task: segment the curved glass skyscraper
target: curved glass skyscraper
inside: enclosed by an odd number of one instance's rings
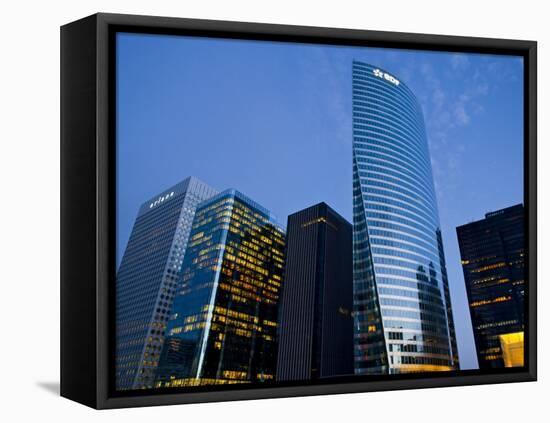
[[[353,61],[353,264],[354,268],[355,370],[356,374],[378,374],[451,370],[459,367],[447,276],[431,167],[422,111],[414,95],[408,87],[388,72],[364,63]]]

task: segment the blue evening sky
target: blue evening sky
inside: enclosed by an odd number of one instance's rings
[[[224,40],[162,35],[119,34],[117,40],[117,262],[121,259],[139,207],[143,202],[190,175],[194,175],[217,189],[236,188],[271,210],[285,226],[287,215],[321,201],[326,202],[350,221],[352,210],[352,183],[351,64],[353,58],[384,68],[409,86],[422,105],[427,128],[451,290],[461,365],[463,369],[478,368],[455,229],[459,225],[482,218],[486,212],[521,203],[523,198],[523,63],[521,58],[500,56],[233,40]]]

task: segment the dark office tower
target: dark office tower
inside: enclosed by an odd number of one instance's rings
[[[171,387],[273,381],[275,372],[276,360],[276,337],[279,297],[283,281],[285,237],[284,231],[276,224],[269,211],[236,190],[227,190],[201,204],[197,209],[182,269],[182,273],[167,328],[167,337],[157,373],[155,387]]]
[[[521,204],[486,214],[484,219],[457,227],[457,232],[466,287],[469,303],[479,366],[482,369],[523,366],[524,295],[525,274],[524,269],[524,259],[525,249],[524,230],[525,222],[523,205]]]
[[[287,229],[287,247],[285,275],[279,315],[277,372],[276,377],[278,381],[299,380],[306,380],[353,374],[353,319],[351,315],[353,304],[352,253],[352,225],[323,202],[288,216]]]
[[[359,375],[453,370],[459,368],[449,289],[429,152],[422,110],[412,91],[400,80],[388,72],[365,63],[354,61],[352,73],[353,85],[353,259],[355,334],[355,372]]]
[[[137,389],[151,387],[164,339],[165,329],[189,235],[196,207],[200,202],[214,195],[218,192],[194,177],[190,177],[146,202],[140,208],[117,274],[116,285],[116,363],[115,376],[117,389]]]

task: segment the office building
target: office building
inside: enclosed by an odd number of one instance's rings
[[[353,265],[355,333],[355,374],[388,374],[459,369],[449,289],[429,152],[422,110],[412,91],[394,75],[377,67],[357,61],[352,62],[353,105]]]
[[[179,276],[189,234],[197,205],[218,192],[193,176],[149,199],[140,207],[125,251],[118,270],[116,281],[116,354],[115,383],[117,389],[139,389],[152,387],[154,377],[165,335],[165,328],[175,292],[176,282]]]
[[[197,209],[182,269],[182,273],[167,328],[167,336],[157,374],[155,387],[173,387],[218,384],[229,384],[274,381],[277,349],[276,336],[280,290],[283,285],[285,233],[275,221],[268,210],[236,190],[227,190],[201,204]]]
[[[285,275],[279,315],[278,357],[276,377],[278,381],[296,381],[348,375],[354,374],[353,359],[353,319],[351,315],[353,306],[352,249],[352,225],[326,204],[321,203],[289,215],[287,226],[287,249]]]
[[[484,219],[457,227],[457,232],[475,342],[480,369],[523,366],[524,297],[525,275],[525,241],[524,237],[525,221],[523,204],[513,206],[486,214]]]

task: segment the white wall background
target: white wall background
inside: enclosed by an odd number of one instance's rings
[[[541,333],[549,326],[548,278],[550,271],[541,265],[550,259],[550,228],[545,218],[550,212],[550,195],[545,185],[550,183],[550,148],[548,144],[550,105],[550,33],[545,2],[535,0],[488,2],[476,0],[445,1],[407,0],[368,1],[231,0],[175,1],[162,0],[28,1],[3,2],[0,43],[1,72],[0,177],[2,199],[0,203],[0,275],[0,330],[1,336],[0,359],[0,419],[5,422],[52,420],[85,422],[92,421],[213,421],[236,422],[347,421],[382,422],[403,421],[407,423],[438,421],[541,421],[548,406],[549,366],[544,353],[548,351],[548,338]],[[59,26],[98,11],[273,23],[535,40],[539,41],[539,264],[539,382],[531,383],[424,390],[164,407],[97,412],[57,396],[59,367],[59,89]]]

